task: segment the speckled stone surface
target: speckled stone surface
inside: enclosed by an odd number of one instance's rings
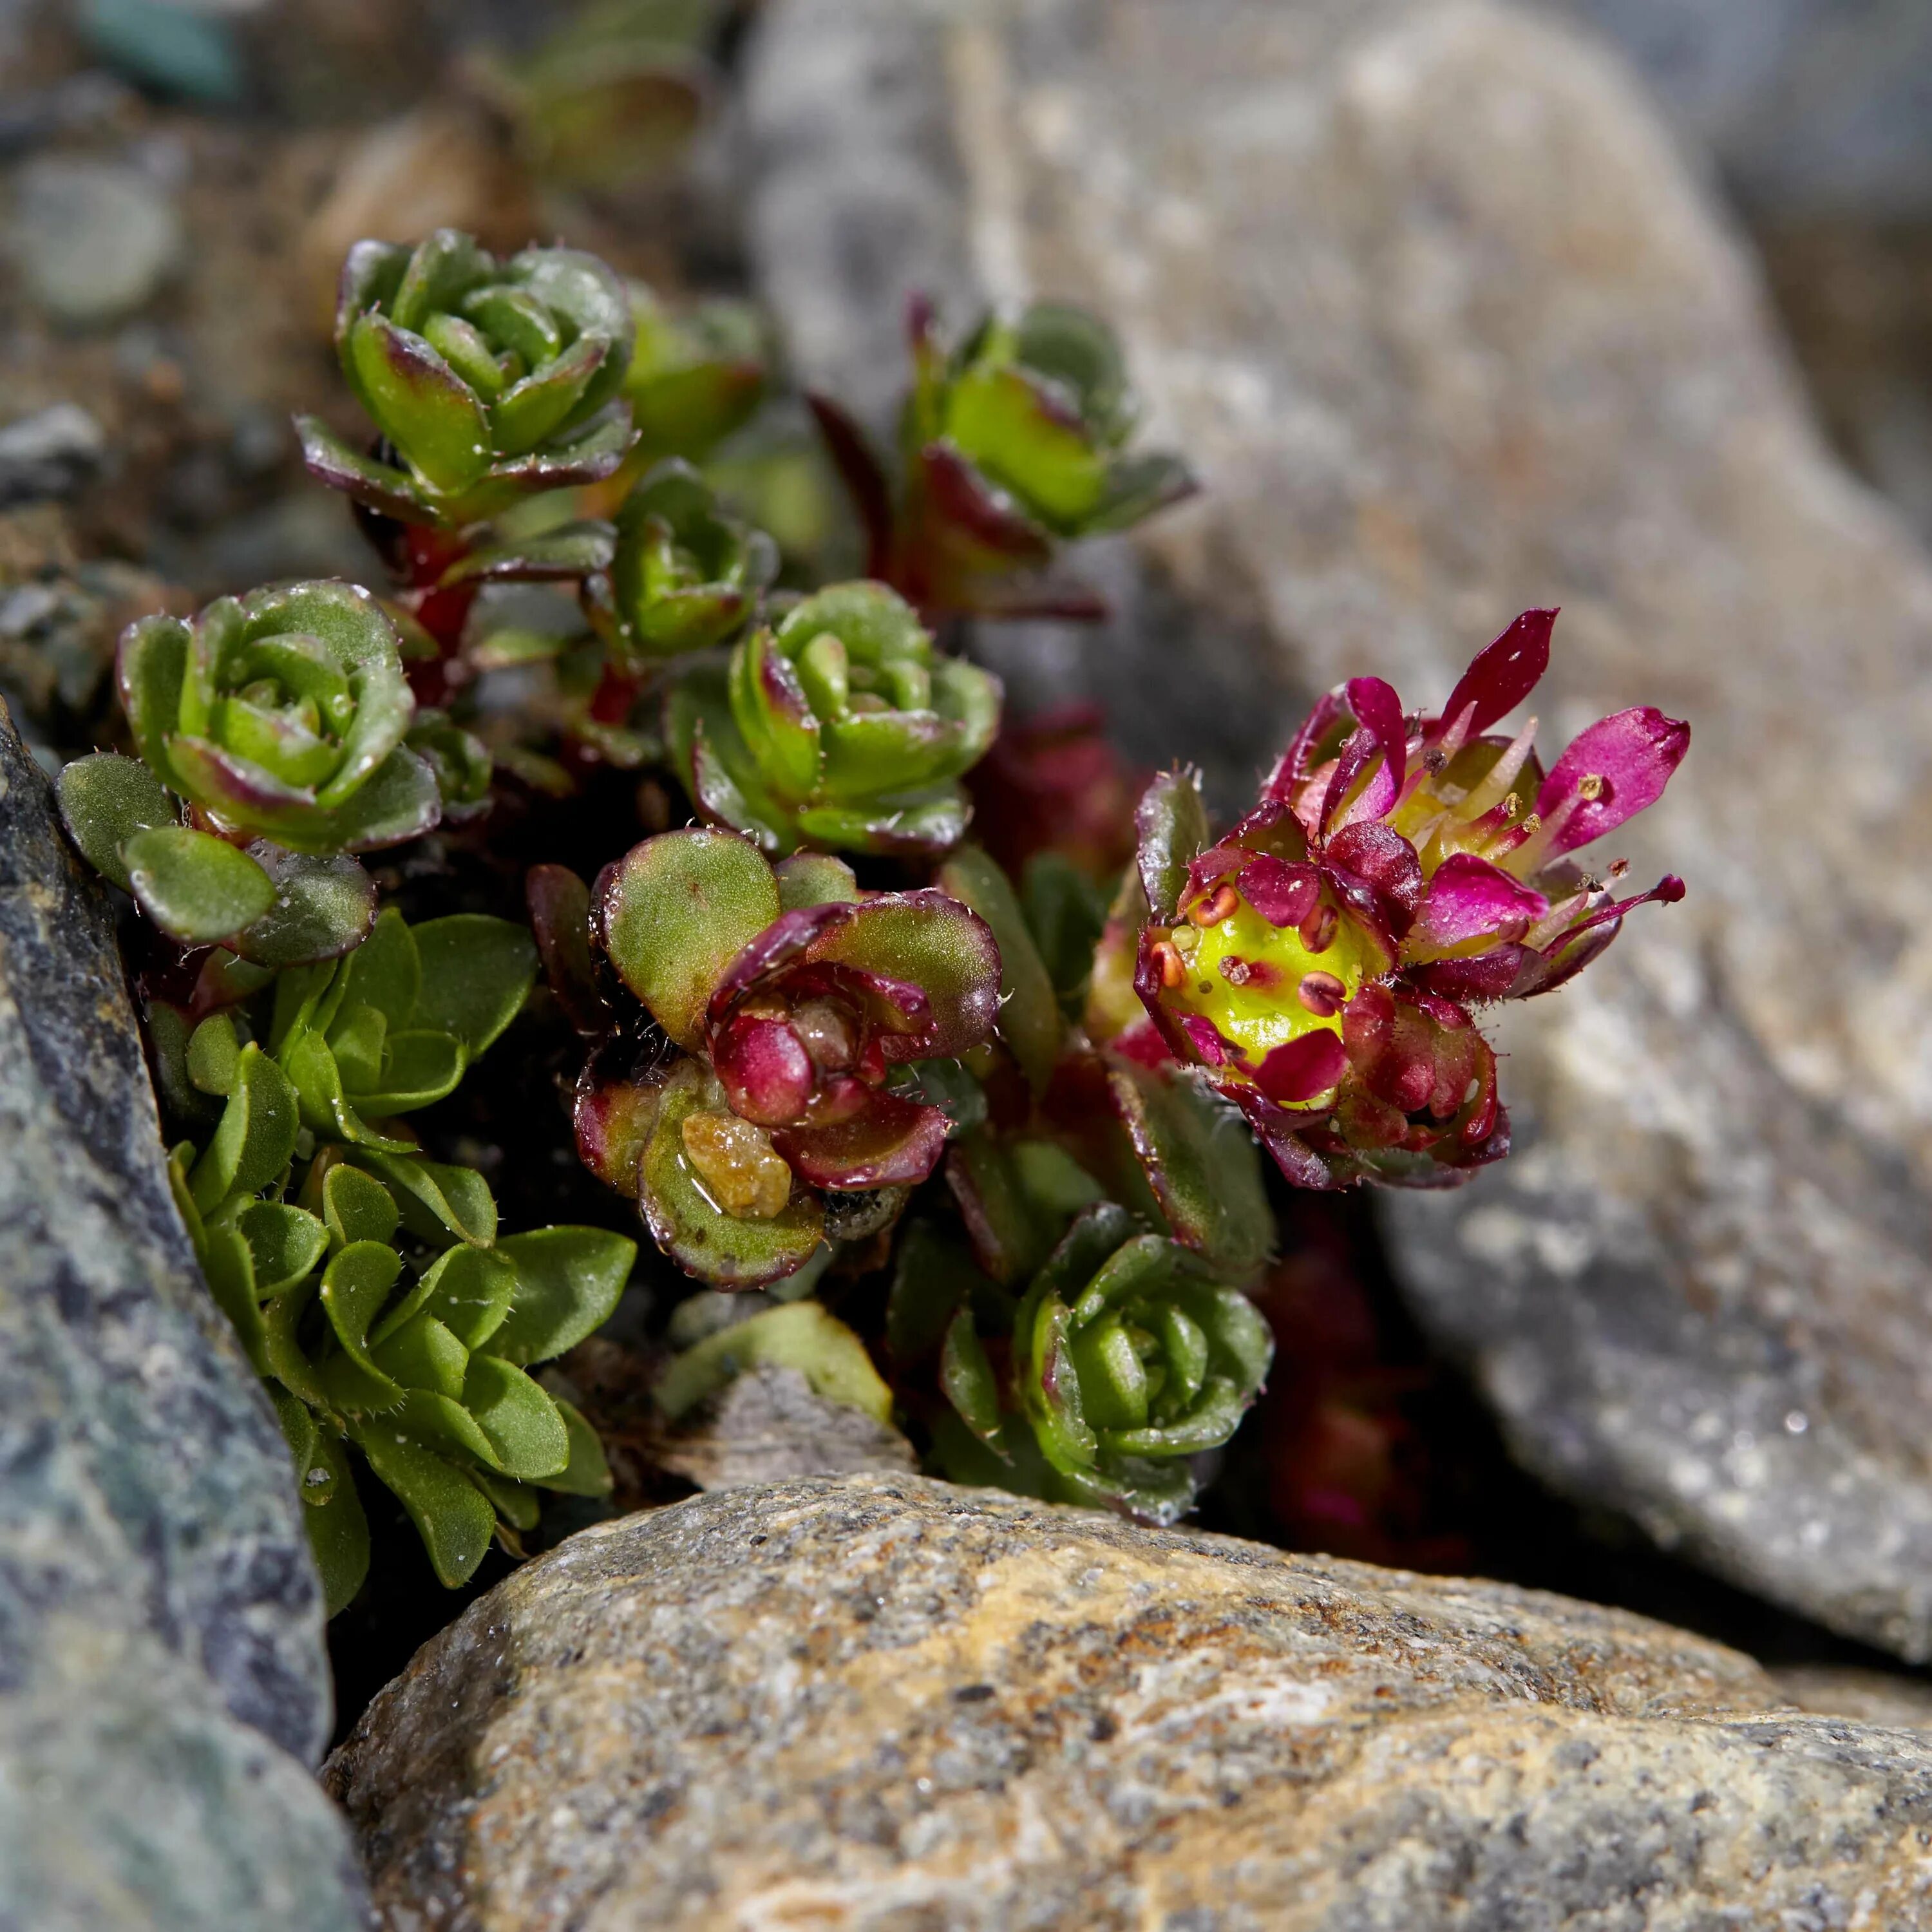
[[[104,893],[68,850],[55,822],[49,786],[0,708],[0,1932],[333,1932],[357,1923],[358,1882],[340,1822],[305,1769],[327,1738],[329,1702],[320,1605],[286,1450],[266,1402],[200,1279],[166,1183],[157,1118]]]
[[[1610,710],[1648,702],[1693,722],[1693,750],[1662,805],[1606,845],[1646,883],[1667,868],[1688,879],[1685,904],[1642,914],[1588,975],[1498,1025],[1519,1154],[1459,1194],[1390,1201],[1386,1216],[1403,1286],[1437,1340],[1469,1360],[1526,1464],[1748,1588],[1916,1660],[1932,1648],[1932,562],[1823,448],[1766,310],[1753,262],[1621,63],[1547,14],[1465,0],[770,0],[751,62],[748,110],[754,260],[806,379],[879,409],[904,368],[892,320],[904,288],[929,281],[959,316],[977,294],[1073,297],[1112,319],[1152,405],[1148,436],[1185,449],[1208,490],[1098,562],[1120,621],[1046,658],[1106,698],[1136,752],[1202,758],[1226,802],[1286,735],[1298,693],[1375,672],[1418,705],[1439,702],[1468,656],[1526,606],[1561,604],[1553,670],[1534,700],[1552,744]]]
[[[914,1928],[1466,1932],[1683,1932],[1797,1926],[1909,1932],[1932,1923],[1932,1739],[1797,1714],[1750,1659],[1645,1618],[1513,1587],[1376,1570],[900,1476],[802,1479],[698,1498],[583,1532],[480,1599],[380,1695],[324,1772],[356,1828],[388,1932],[630,1932],[639,1928],[913,1932]]]

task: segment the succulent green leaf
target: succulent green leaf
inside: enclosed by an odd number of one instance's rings
[[[398,745],[347,800],[314,826],[285,825],[275,832],[279,839],[301,848],[361,853],[394,845],[434,829],[441,817],[442,798],[435,772],[427,760],[404,746]]]
[[[706,1066],[688,1060],[678,1064],[663,1089],[654,1127],[638,1168],[640,1206],[646,1226],[662,1250],[688,1273],[718,1286],[733,1288],[757,1287],[794,1274],[810,1260],[823,1237],[824,1213],[818,1197],[796,1186],[785,1208],[772,1220],[741,1220],[724,1214],[708,1196],[686,1155],[682,1132],[683,1120],[694,1112],[728,1111],[722,1088]]]
[[[488,1471],[473,1470],[469,1472],[472,1480],[491,1502],[502,1521],[514,1531],[524,1533],[536,1528],[541,1517],[542,1507],[539,1498],[530,1487]]]
[[[361,944],[376,914],[374,881],[356,861],[346,855],[316,856],[286,852],[266,842],[259,842],[249,851],[268,874],[275,892],[269,912],[235,935],[233,950],[254,964],[278,969],[341,956]]]
[[[981,848],[968,845],[953,852],[938,872],[939,889],[976,911],[991,929],[999,947],[1000,1003],[997,1029],[1014,1054],[1036,1096],[1043,1092],[1059,1055],[1064,1028],[1054,986],[1034,942],[1018,896],[999,865]]]
[[[713,989],[730,960],[779,916],[778,892],[770,867],[752,844],[734,833],[693,827],[662,834],[634,845],[616,867],[603,892],[599,915],[605,948],[621,978],[678,1044],[694,1049],[703,1038],[704,1012]]]
[[[1275,1218],[1267,1198],[1260,1154],[1240,1116],[1186,1073],[1119,1062],[1108,1071],[1109,1095],[1156,1204],[1176,1240],[1200,1253],[1218,1274],[1237,1283],[1250,1280],[1264,1264],[1274,1245]]]
[[[399,1498],[417,1528],[440,1581],[447,1588],[455,1588],[470,1579],[488,1551],[495,1526],[495,1513],[488,1500],[459,1468],[380,1418],[351,1421],[350,1435],[362,1450],[374,1474]]]
[[[406,1154],[412,1150],[412,1142],[380,1135],[364,1121],[344,1091],[340,1070],[326,1038],[312,1031],[293,1031],[278,1057],[298,1100],[301,1123],[317,1133],[357,1145]]]
[[[131,891],[144,913],[170,936],[190,944],[228,939],[262,917],[274,904],[276,890],[268,874],[253,856],[211,834],[171,824],[136,832],[121,848]]]
[[[372,1356],[383,1372],[405,1388],[456,1401],[460,1398],[470,1362],[470,1349],[447,1324],[427,1312],[418,1312],[372,1346]],[[432,1432],[449,1435],[448,1427],[439,1425]]]
[[[364,1006],[380,1012],[390,1029],[400,1031],[412,1025],[422,987],[422,971],[418,938],[421,928],[411,928],[394,907],[385,909],[376,921],[368,938],[340,969],[338,999],[341,1007]]]
[[[1042,1292],[1037,1283],[1022,1306],[1016,1322],[1016,1377],[1021,1403],[1046,1460],[1057,1470],[1076,1474],[1090,1470],[1097,1458],[1100,1442],[1085,1418],[1080,1377],[1069,1344],[1070,1310],[1058,1297]]]
[[[315,416],[303,414],[294,419],[307,470],[316,480],[371,509],[401,521],[436,522],[439,519],[434,497],[404,470],[373,458],[352,448]]]
[[[610,524],[592,520],[568,523],[548,530],[466,551],[444,574],[440,583],[446,587],[466,582],[580,578],[610,568],[615,536]]]
[[[167,740],[177,728],[191,635],[190,627],[178,617],[157,615],[138,620],[124,634],[118,646],[116,682],[140,758],[162,782],[179,790],[167,753]]]
[[[473,1059],[496,1040],[519,1012],[536,978],[538,956],[530,932],[524,926],[482,915],[459,914],[423,922],[412,928],[422,970],[412,1024],[452,1035]]]
[[[500,1248],[487,1250],[459,1245],[441,1255],[422,1278],[428,1292],[423,1304],[426,1313],[436,1318],[470,1350],[489,1345],[493,1354],[503,1353],[496,1339],[519,1290],[519,1273],[512,1259]]]
[[[495,1202],[482,1176],[473,1170],[360,1144],[344,1147],[344,1156],[382,1182],[395,1199],[407,1232],[440,1248],[454,1240],[487,1248],[495,1241],[497,1216]]]
[[[270,1372],[292,1394],[314,1408],[326,1407],[329,1397],[314,1364],[302,1348],[299,1337],[301,1324],[320,1291],[317,1282],[303,1280],[267,1303],[263,1308],[262,1352]]]
[[[489,426],[478,398],[426,340],[377,312],[360,316],[350,328],[347,362],[361,398],[381,428],[431,488],[443,494],[454,495],[477,482],[489,467],[492,454]]]
[[[760,628],[736,647],[732,653],[729,673],[729,699],[734,721],[766,786],[781,799],[808,800],[831,776],[824,745],[830,742],[791,660],[778,650],[771,632]],[[922,773],[915,762],[911,776],[915,783]]]
[[[213,1014],[196,1027],[188,1043],[185,1065],[188,1082],[202,1094],[224,1097],[232,1091],[238,1072],[242,1042],[238,1040],[234,1017],[224,1012]]]
[[[1013,1300],[979,1268],[957,1237],[927,1220],[914,1221],[901,1238],[887,1307],[886,1332],[887,1348],[893,1364],[902,1367],[926,1361],[940,1349],[954,1313],[963,1308],[992,1310],[1010,1321]]]
[[[370,1562],[370,1537],[365,1515],[340,1444],[324,1431],[318,1431],[314,1455],[304,1480],[320,1474],[327,1487],[325,1499],[304,1510],[304,1521],[323,1588],[326,1616],[333,1618],[355,1598],[366,1578]],[[310,1502],[309,1492],[303,1491],[304,1502]]]
[[[398,327],[419,332],[433,315],[454,308],[472,289],[489,278],[495,265],[470,236],[452,227],[435,230],[410,250],[382,304]],[[386,280],[394,269],[386,260],[377,268],[373,262],[360,272]],[[376,305],[372,298],[364,307]],[[383,246],[361,243],[358,247]]]
[[[448,1444],[460,1451],[466,1468],[472,1459],[489,1472],[500,1473],[500,1459],[490,1437],[458,1397],[433,1390],[416,1388],[407,1391],[395,1414],[399,1428],[435,1447]]]
[[[997,1380],[969,1307],[961,1307],[947,1327],[941,1353],[940,1376],[941,1388],[966,1425],[984,1441],[992,1442],[999,1434],[1001,1419]]]
[[[400,1275],[401,1262],[392,1247],[380,1240],[359,1240],[344,1247],[331,1260],[323,1274],[321,1298],[329,1322],[349,1359],[384,1389],[386,1399],[393,1400],[400,1390],[369,1355],[368,1333]]]
[[[778,1306],[719,1330],[675,1358],[656,1387],[658,1406],[674,1421],[747,1370],[769,1366],[797,1370],[821,1400],[859,1409],[882,1423],[890,1418],[892,1393],[874,1368],[862,1341],[819,1302],[806,1300]]]
[[[1201,791],[1198,773],[1191,770],[1172,770],[1154,778],[1136,808],[1139,872],[1153,918],[1163,923],[1172,923],[1186,885],[1188,865],[1208,845],[1211,836]]]
[[[176,804],[159,778],[141,760],[111,753],[98,753],[72,761],[62,770],[58,782],[58,796],[64,823],[75,844],[97,871],[124,890],[131,883],[121,855],[127,841],[142,831],[174,825],[177,817]]]
[[[218,1224],[205,1227],[195,1246],[212,1297],[229,1319],[250,1361],[259,1374],[266,1369],[264,1329],[250,1252],[245,1240],[232,1226]]]
[[[820,904],[857,902],[860,896],[854,874],[848,863],[830,854],[801,851],[782,861],[774,868],[782,909],[786,912]]]
[[[280,1174],[292,1158],[298,1123],[295,1094],[280,1068],[252,1042],[241,1050],[228,1102],[215,1133],[189,1175],[189,1190],[197,1210],[207,1216],[232,1196],[256,1194]]]
[[[328,1245],[327,1230],[315,1216],[297,1208],[270,1200],[250,1202],[236,1213],[232,1225],[249,1248],[256,1294],[265,1300],[281,1294],[308,1277],[320,1263]]]
[[[382,1059],[368,1089],[355,1084],[352,1098],[358,1108],[381,1118],[426,1106],[453,1091],[460,1082],[468,1062],[460,1044],[446,1033],[411,1031],[389,1035],[384,1041]]]
[[[323,1223],[334,1246],[345,1247],[355,1244],[392,1244],[401,1218],[389,1192],[376,1179],[345,1162],[338,1162],[329,1167],[322,1182]]]
[[[514,1294],[508,1316],[490,1340],[490,1352],[519,1366],[550,1359],[566,1352],[602,1325],[617,1306],[637,1257],[636,1243],[604,1229],[562,1226],[505,1237],[494,1251],[515,1267]]]
[[[609,344],[590,338],[582,338],[509,388],[489,406],[488,416],[491,440],[500,455],[523,455],[550,438],[576,414],[578,407],[608,355]]]
[[[537,1480],[562,1474],[568,1464],[570,1444],[565,1423],[550,1396],[520,1369],[488,1353],[472,1356],[460,1400],[489,1438],[506,1474],[518,1480]]]
[[[561,1397],[553,1396],[555,1406],[565,1425],[568,1440],[568,1458],[562,1471],[542,1480],[543,1486],[560,1493],[596,1498],[609,1494],[614,1484],[601,1440],[590,1424],[573,1406]]]

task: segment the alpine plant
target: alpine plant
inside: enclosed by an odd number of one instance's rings
[[[1224,838],[1211,839],[1194,782],[1176,774],[1156,781],[1138,808],[1140,875],[1150,916],[1141,933],[1134,986],[1162,1042],[1242,1110],[1286,1176],[1299,1186],[1330,1189],[1370,1179],[1410,1186],[1454,1185],[1510,1149],[1493,1052],[1476,1025],[1471,1007],[1552,991],[1602,953],[1635,906],[1682,898],[1683,882],[1668,875],[1646,892],[1618,898],[1621,862],[1592,874],[1570,856],[1656,802],[1689,746],[1689,727],[1646,706],[1616,712],[1583,730],[1546,772],[1534,752],[1534,719],[1511,738],[1490,729],[1530,693],[1546,668],[1554,610],[1527,611],[1472,662],[1439,714],[1406,714],[1393,688],[1376,677],[1354,678],[1321,700],[1269,776],[1256,807]]]

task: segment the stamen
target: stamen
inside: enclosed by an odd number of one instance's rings
[[[1180,956],[1170,941],[1156,941],[1150,946],[1150,957],[1156,969],[1162,986],[1168,990],[1178,989],[1186,979],[1186,969]]]
[[[1218,962],[1218,970],[1230,985],[1238,987],[1246,986],[1253,975],[1253,968],[1250,962],[1234,954],[1223,955]]]
[[[1334,906],[1324,903],[1313,908],[1299,928],[1299,935],[1307,952],[1318,955],[1325,951],[1333,942],[1339,923],[1339,916]]]
[[[1218,924],[1232,916],[1240,904],[1240,895],[1232,884],[1224,883],[1207,898],[1198,902],[1188,911],[1187,918],[1196,926],[1204,928]]]
[[[1298,997],[1306,1010],[1322,1019],[1334,1016],[1346,1003],[1346,989],[1343,982],[1331,974],[1317,970],[1304,975],[1298,987]]]
[[[1519,734],[1502,752],[1486,776],[1472,788],[1458,807],[1458,817],[1473,820],[1511,794],[1511,789],[1530,755],[1538,720],[1532,717]]]

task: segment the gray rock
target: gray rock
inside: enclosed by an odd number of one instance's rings
[[[79,404],[63,401],[0,427],[0,508],[20,502],[70,496],[98,473],[107,451],[104,432],[95,418]]]
[[[1932,1926],[1922,1843],[1932,1822],[1932,1742],[1792,1713],[1749,1659],[1643,1618],[1496,1584],[1429,1578],[1174,1532],[911,1478],[803,1480],[698,1498],[584,1532],[480,1599],[378,1696],[325,1772],[361,1834],[382,1924],[480,1932],[615,1932],[621,1928],[1184,1928],[1201,1932],[1434,1932],[1434,1928],[1710,1932],[1721,1926]]]
[[[183,242],[182,225],[175,204],[164,188],[141,170],[98,159],[50,155],[26,163],[14,177],[13,216],[9,242],[15,266],[32,299],[54,320],[88,326],[110,323],[142,308],[156,292],[178,262]]]
[[[340,1822],[304,1768],[326,1741],[330,1705],[320,1600],[286,1453],[266,1401],[202,1282],[166,1185],[157,1118],[103,891],[69,852],[56,824],[49,788],[0,707],[0,1927],[24,1931],[333,1932],[356,1924],[358,1884]]]
[[[1571,31],[1508,7],[1439,0],[1005,0],[907,8],[896,0],[782,0],[767,10],[749,82],[758,268],[812,379],[836,387],[878,354],[872,311],[931,268],[917,250],[895,272],[889,242],[909,226],[966,252],[946,286],[1084,299],[1120,325],[1162,436],[1199,464],[1208,495],[1152,525],[1137,548],[1168,595],[1267,640],[1218,743],[1179,741],[1236,790],[1291,722],[1292,689],[1376,671],[1415,703],[1438,702],[1468,656],[1526,605],[1562,604],[1555,670],[1538,698],[1549,740],[1639,701],[1692,719],[1694,746],[1664,804],[1617,839],[1642,878],[1682,872],[1689,902],[1640,920],[1589,975],[1501,1026],[1520,1154],[1456,1196],[1393,1199],[1386,1219],[1406,1288],[1436,1335],[1471,1360],[1526,1462],[1750,1588],[1915,1659],[1932,1656],[1932,1472],[1923,1420],[1932,1386],[1931,878],[1922,854],[1932,754],[1932,568],[1888,512],[1824,452],[1767,317],[1753,267],[1619,64]],[[1101,682],[1114,707],[1147,736],[1198,699],[1196,664],[1162,626],[1137,628],[1130,596]],[[884,102],[880,73],[926,76]],[[877,250],[856,240],[882,206]]]
[[[1779,1666],[1768,1673],[1781,1692],[1802,1709],[1816,1714],[1854,1719],[1858,1723],[1932,1732],[1932,1682],[1850,1665],[1814,1664]]]
[[[800,1370],[768,1366],[736,1375],[687,1421],[655,1433],[645,1446],[653,1462],[707,1491],[806,1475],[860,1473],[910,1474],[916,1466],[910,1444],[898,1430],[854,1407],[827,1401],[816,1394]]]
[[[1615,42],[1638,64],[1682,129],[1714,155],[1727,180],[1756,208],[1780,215],[1828,214],[1921,218],[1932,210],[1932,11],[1913,0],[1551,0]]]

